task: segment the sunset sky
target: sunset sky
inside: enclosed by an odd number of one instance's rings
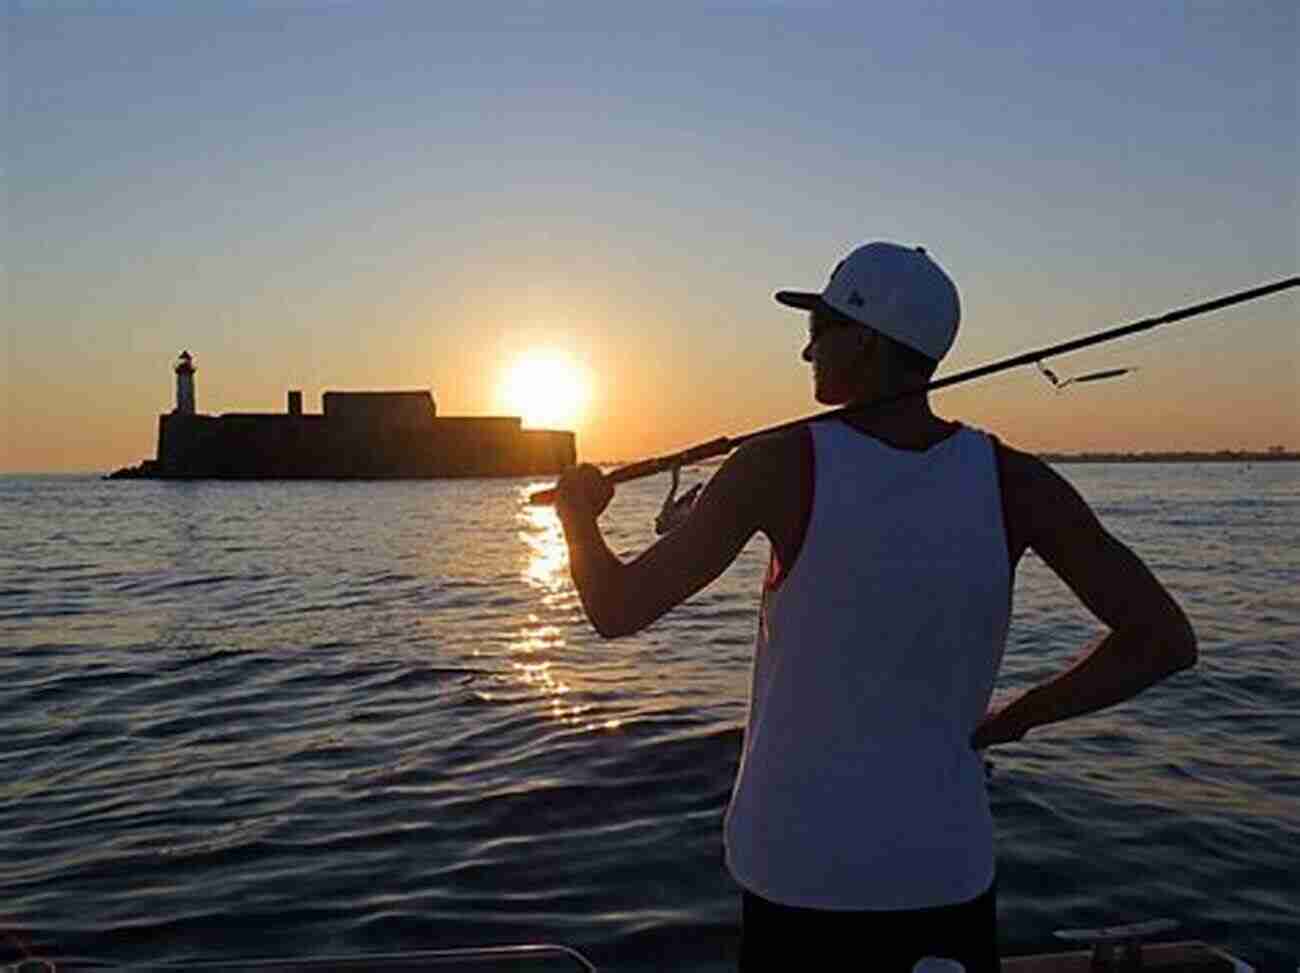
[[[838,258],[868,239],[923,245],[956,279],[965,310],[958,342],[939,375],[1300,272],[1297,93],[1299,34],[1295,1],[1203,3],[648,3],[124,2],[11,0],[7,6],[4,430],[0,472],[108,470],[153,456],[158,415],[174,405],[172,364],[182,347],[195,354],[199,411],[284,411],[286,389],[301,389],[309,412],[327,389],[432,389],[441,415],[504,414],[531,408],[508,376],[532,373],[535,389],[564,386],[583,459],[635,459],[817,411],[801,352],[806,320],[771,300],[777,288],[820,289]],[[935,396],[935,407],[1031,450],[1300,448],[1300,303],[1294,291],[1051,362],[1061,375],[1136,365],[1136,376],[1056,394],[1029,368]]]

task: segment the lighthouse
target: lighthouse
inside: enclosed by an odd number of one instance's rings
[[[187,350],[183,350],[174,368],[176,376],[176,404],[173,414],[186,415],[195,415],[195,401],[194,374],[196,370],[193,364],[191,355]]]

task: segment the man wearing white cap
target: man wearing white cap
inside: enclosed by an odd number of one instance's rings
[[[812,364],[816,399],[827,405],[864,404],[863,411],[749,441],[733,453],[710,481],[684,523],[630,563],[622,564],[603,541],[597,522],[613,488],[591,465],[572,468],[561,476],[556,503],[569,545],[571,571],[591,623],[607,638],[636,632],[714,580],[759,530],[772,543],[771,564],[762,592],[749,712],[741,762],[725,823],[726,865],[742,888],[741,969],[779,968],[809,947],[844,947],[870,970],[908,970],[925,955],[958,960],[969,973],[998,970],[994,842],[980,749],[1023,737],[1028,730],[1117,703],[1196,661],[1195,637],[1182,611],[1137,556],[1107,532],[1077,492],[1045,464],[981,431],[934,415],[923,389],[956,338],[961,306],[954,282],[922,249],[877,241],[858,248],[839,263],[822,293],[779,291],[778,302],[809,311],[809,340],[802,357]],[[1110,631],[1088,644],[1074,665],[1001,707],[988,708],[1006,640],[1015,564],[1026,549],[1035,550]]]

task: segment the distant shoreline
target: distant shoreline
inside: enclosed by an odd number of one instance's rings
[[[1300,462],[1300,453],[1292,452],[1225,451],[1210,452],[1072,453],[1040,453],[1038,458],[1055,463],[1244,463],[1267,462]]]

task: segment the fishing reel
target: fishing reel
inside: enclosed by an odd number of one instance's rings
[[[56,973],[57,968],[53,962],[42,958],[25,957],[16,962],[0,968],[0,973]]]
[[[680,464],[671,466],[671,487],[654,522],[656,534],[662,536],[679,527],[689,516],[702,485],[698,483],[689,488],[680,498],[675,496],[680,483]]]

